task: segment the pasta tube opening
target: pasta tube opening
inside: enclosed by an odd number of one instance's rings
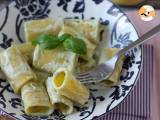
[[[47,110],[51,108],[44,106],[31,106],[33,107],[29,107],[27,111],[29,112],[29,114],[42,113],[47,113],[49,111]]]
[[[69,114],[71,114],[73,111],[73,105],[72,101],[71,101],[65,97],[57,93],[57,92],[54,87],[52,83],[52,79],[53,78],[49,77],[46,82],[46,86],[48,94],[50,98],[50,100],[52,104],[54,109],[59,111],[66,115]]]
[[[69,110],[72,108],[67,105],[61,102],[58,103],[54,103],[56,104],[54,105],[56,110],[61,111],[63,113],[68,113],[68,111],[72,111],[73,110]]]
[[[89,91],[87,87],[80,83],[80,81],[78,81],[72,73],[72,72],[68,70],[65,68],[61,68],[57,70],[53,76],[52,82],[54,87],[58,94],[59,94],[66,97],[67,98],[82,105],[86,103],[84,102],[87,102],[89,97]]]
[[[54,79],[54,82],[57,88],[61,87],[63,85],[65,78],[66,75],[64,71],[60,71],[62,72],[57,73]]]
[[[49,97],[45,88],[43,85],[43,84],[35,82],[30,82],[23,86],[23,88],[21,90],[22,101],[23,101],[25,112],[28,115],[34,115],[32,116],[37,115],[35,116],[39,115],[41,116],[46,115],[50,115],[53,111],[53,109],[49,99]]]

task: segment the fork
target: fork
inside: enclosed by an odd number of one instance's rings
[[[90,71],[82,73],[79,73],[76,77],[80,82],[84,84],[95,83],[100,82],[109,77],[112,73],[116,66],[116,64],[118,60],[121,56],[126,54],[127,52],[128,51],[148,40],[156,35],[160,32],[160,25],[157,26],[148,32],[146,33],[135,41],[130,44],[126,47],[122,49],[115,55],[110,59],[101,64],[100,64],[94,69]]]

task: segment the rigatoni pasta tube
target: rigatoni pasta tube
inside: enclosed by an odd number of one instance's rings
[[[123,64],[125,57],[126,56],[123,56],[119,59],[118,60],[115,66],[116,66],[113,72],[109,77],[102,81],[102,83],[103,83],[108,86],[112,86],[118,84],[120,77],[120,76],[122,69]],[[102,57],[101,55],[99,63],[103,63],[107,60],[113,57],[120,49],[116,48],[104,48],[102,51]]]
[[[35,80],[36,80],[36,76],[26,61],[21,55],[21,54],[18,49],[14,47],[11,47],[7,49],[0,54],[0,65],[2,70],[6,76],[8,81],[13,89],[15,93],[20,93],[20,90],[23,85],[30,81]]]
[[[40,82],[43,84],[45,84],[45,82],[49,76],[52,76],[52,74],[50,74],[41,70],[34,68],[32,68],[33,72],[36,74],[37,78],[39,81]]]
[[[30,43],[23,43],[19,44],[13,45],[15,47],[19,50],[21,54],[30,65],[32,62],[32,54],[34,50],[35,47]]]
[[[61,35],[65,33],[68,33],[75,37],[83,39],[86,44],[87,48],[87,53],[79,56],[81,57],[79,58],[85,59],[83,60],[89,61],[93,56],[97,47],[97,43],[98,45],[100,38],[99,40],[100,36],[99,38],[100,32],[100,25],[98,21],[94,20],[81,20],[71,19],[67,19],[63,21],[65,22],[64,23],[60,32],[59,35]]]
[[[67,114],[71,114],[73,111],[73,105],[72,101],[63,96],[58,94],[53,86],[52,81],[52,77],[49,77],[46,82],[46,86],[49,96],[51,103],[53,106],[53,108],[61,112],[66,115]]]
[[[28,21],[24,23],[24,28],[25,38],[27,42],[32,42],[32,41],[37,39],[39,35],[46,34],[50,34],[57,35],[59,32],[61,28],[62,21],[59,19],[60,20],[55,20],[51,18],[44,18],[46,19],[32,20]]]
[[[120,77],[122,69],[123,64],[125,57],[126,56],[123,56],[117,61],[116,66],[112,74],[107,78],[103,81],[101,82],[104,83],[108,86],[113,86],[118,84]]]
[[[33,66],[38,69],[45,71],[49,73],[53,73],[60,67],[64,67],[70,70],[70,71],[74,71],[76,63],[77,63],[78,59],[78,55],[70,51],[66,51],[63,47],[58,47],[52,50],[47,50],[41,49],[39,45],[37,45],[34,51],[33,58]]]
[[[54,75],[52,80],[53,82],[54,87],[58,93],[59,94],[64,96],[78,103],[83,105],[84,104],[88,101],[89,95],[89,91],[87,87],[83,85],[74,77],[70,71],[64,68],[61,68],[57,70]]]
[[[45,88],[42,84],[35,82],[30,82],[26,84],[25,84],[21,90],[22,102],[23,100],[25,112],[28,115],[34,115],[32,116],[37,115],[35,116],[40,115],[48,115],[52,113],[53,111],[52,105],[51,104],[49,100],[49,98],[47,92]]]

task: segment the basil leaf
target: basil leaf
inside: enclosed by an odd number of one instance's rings
[[[60,41],[62,42],[69,38],[73,38],[73,36],[71,34],[65,33],[59,37]]]
[[[66,39],[63,43],[64,48],[67,50],[74,52],[78,54],[86,54],[87,48],[85,43],[82,39],[76,38],[72,38],[74,37]]]
[[[63,43],[64,48],[67,50],[74,52],[78,54],[85,54],[87,50],[85,42],[81,39],[77,38],[75,38],[71,35],[67,33],[65,33],[59,37],[58,36],[50,35],[40,35],[37,40],[33,41],[32,43],[33,45],[37,45],[38,44],[41,48],[46,49],[53,49],[62,44]]]
[[[61,42],[58,37],[59,36],[49,35],[42,35],[40,36],[39,36],[37,40],[37,45],[38,43],[40,47],[44,49],[53,49],[57,47]]]
[[[32,42],[32,46],[33,44],[34,46],[38,44],[37,40],[33,40]]]

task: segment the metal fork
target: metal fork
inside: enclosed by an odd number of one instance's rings
[[[111,75],[116,66],[115,66],[119,58],[123,55],[128,51],[133,48],[139,45],[140,45],[147,40],[148,40],[156,35],[160,32],[160,25],[157,26],[139,38],[135,41],[130,44],[126,47],[122,49],[115,55],[109,60],[104,63],[99,65],[94,69],[90,71],[83,73],[78,74],[76,77],[76,78],[80,80],[80,82],[84,84],[93,83],[101,82],[102,81]]]

